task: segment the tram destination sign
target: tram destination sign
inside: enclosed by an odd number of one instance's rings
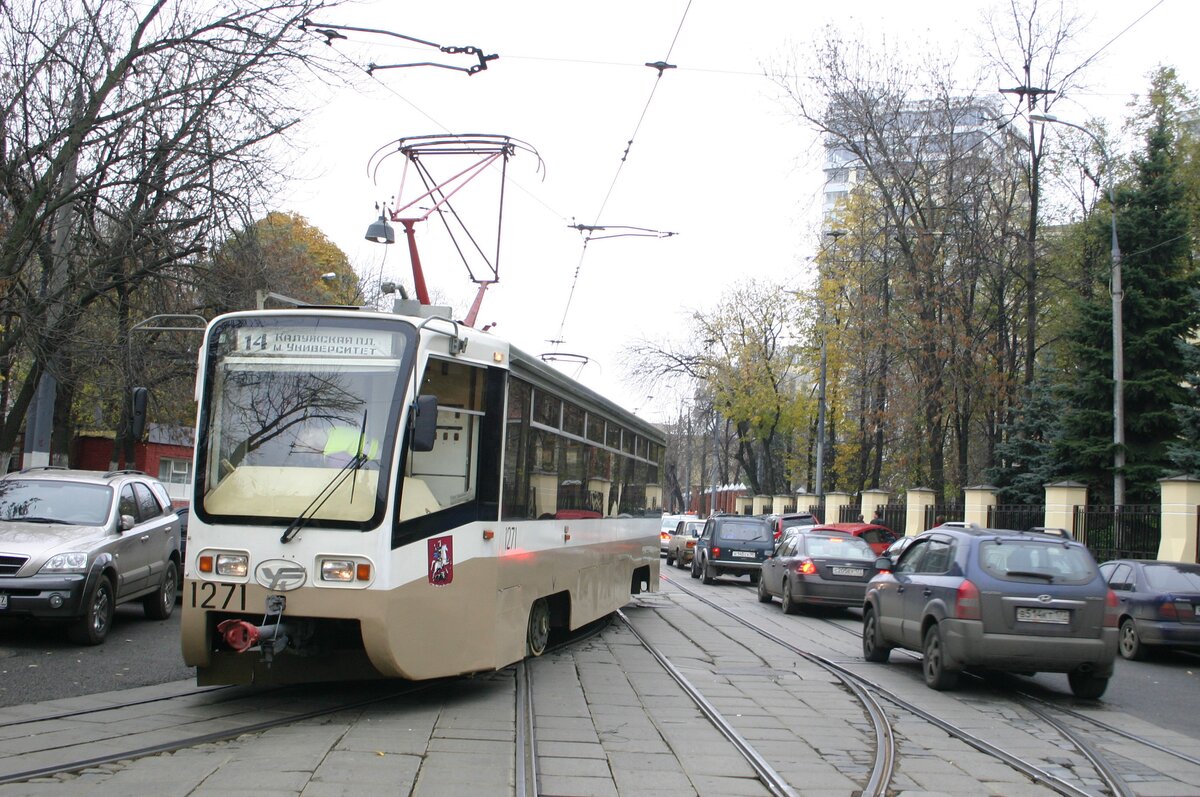
[[[325,356],[360,357],[393,357],[393,335],[383,331],[356,329],[337,329],[285,328],[242,330],[238,335],[236,347],[239,354],[258,355]]]

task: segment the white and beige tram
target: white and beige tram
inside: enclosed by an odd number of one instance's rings
[[[572,630],[612,612],[640,591],[658,589],[663,440],[658,429],[498,338],[443,318],[316,308],[235,313],[216,318],[207,328],[197,381],[198,417],[194,488],[184,567],[182,643],[185,662],[197,668],[197,683],[278,683],[375,677],[420,679],[491,670],[543,651],[552,630]]]

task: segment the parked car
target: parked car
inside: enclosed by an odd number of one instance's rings
[[[729,574],[738,576],[748,575],[752,584],[758,582],[762,562],[774,548],[774,538],[772,528],[767,519],[761,516],[719,515],[707,519],[703,532],[696,545],[691,568],[691,577],[702,578],[704,584],[712,584],[716,577]]]
[[[1100,571],[1120,602],[1119,633],[1119,653],[1130,660],[1144,659],[1151,649],[1161,647],[1200,649],[1200,565],[1156,560],[1113,560],[1100,565]]]
[[[836,530],[825,532],[807,529],[803,532],[793,532],[784,537],[770,556],[764,560],[758,586],[759,602],[770,603],[776,595],[780,596],[783,613],[792,614],[805,604],[845,607],[858,607],[862,605],[867,583],[876,572],[876,554],[864,539]]]
[[[680,521],[670,539],[666,560],[668,566],[673,564],[681,569],[690,564],[694,556],[694,552],[697,541],[703,531],[705,522],[694,518],[693,520]]]
[[[663,514],[660,528],[660,553],[664,555],[667,553],[671,537],[680,521],[689,520],[698,520],[697,516],[693,514]]]
[[[766,516],[773,529],[775,541],[781,540],[784,532],[792,528],[816,526],[820,523],[820,519],[815,514],[798,512],[772,515]]]
[[[889,558],[894,562],[898,561],[901,555],[916,538],[915,536],[900,536],[886,548],[882,555]]]
[[[175,510],[176,514],[179,519],[179,528],[180,546],[179,544],[181,577],[186,561],[186,549],[188,525],[190,517],[190,507],[180,507]]]
[[[917,536],[896,562],[884,556],[876,563],[881,572],[869,582],[865,596],[862,638],[864,658],[872,662],[887,662],[892,646],[922,651],[924,680],[933,689],[952,689],[962,669],[973,666],[1020,673],[1065,672],[1076,697],[1097,698],[1105,692],[1117,652],[1119,602],[1105,582],[1091,554],[1081,543],[1042,533],[950,527],[929,530]]]
[[[863,539],[869,545],[876,556],[883,554],[891,544],[897,540],[897,535],[885,526],[871,523],[855,522],[846,522],[844,523],[836,523],[822,524],[806,528],[806,532],[831,531],[844,532]]]
[[[109,633],[116,605],[141,599],[147,617],[166,620],[174,609],[179,583],[179,523],[164,485],[145,474],[129,471],[103,472],[47,468],[31,468],[0,477],[0,614],[66,623],[69,637],[79,644],[100,645]]]

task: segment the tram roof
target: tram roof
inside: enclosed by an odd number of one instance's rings
[[[547,364],[537,357],[510,345],[510,368],[517,374],[528,377],[533,382],[540,382],[556,389],[587,408],[598,410],[631,429],[661,444],[665,444],[665,435],[659,428]]]

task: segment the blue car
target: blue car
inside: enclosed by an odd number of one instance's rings
[[[894,646],[922,652],[925,683],[935,690],[954,688],[961,670],[972,667],[1019,673],[1066,672],[1072,692],[1080,698],[1095,699],[1103,695],[1113,671],[1118,644],[1118,599],[1105,583],[1090,552],[1081,543],[1049,533],[949,526],[935,528],[918,535],[896,560],[884,556],[876,561],[877,574],[868,584],[863,606],[863,656],[868,662],[885,663]]]
[[[1200,650],[1200,565],[1156,560],[1111,560],[1100,565],[1101,573],[1117,597],[1121,605],[1119,651],[1125,659],[1134,660],[1145,659],[1150,648],[1169,647]]]

